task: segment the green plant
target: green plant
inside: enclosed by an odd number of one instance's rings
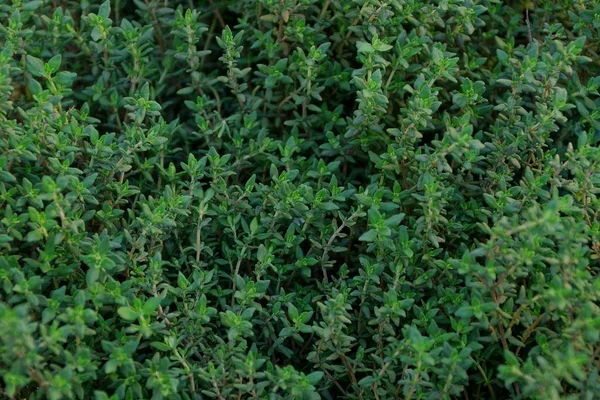
[[[0,0],[0,376],[6,398],[187,399],[216,398],[323,399],[595,399],[600,393],[600,197],[600,56],[600,3],[589,0],[542,0],[525,4],[488,0],[360,0],[130,1]]]

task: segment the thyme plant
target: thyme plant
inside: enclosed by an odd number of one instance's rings
[[[0,383],[2,396],[12,399],[463,399],[597,399],[600,395],[600,149],[600,2],[596,0],[537,0],[533,2],[486,0],[110,0],[0,0]]]

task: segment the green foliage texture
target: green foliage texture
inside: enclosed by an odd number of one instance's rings
[[[600,399],[600,55],[600,2],[596,0],[536,0],[532,2],[489,0],[112,0],[0,0],[0,395],[12,399],[525,399]]]

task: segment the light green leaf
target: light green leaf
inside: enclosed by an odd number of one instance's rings
[[[120,307],[117,311],[118,315],[122,318],[128,321],[132,321],[138,318],[139,314],[133,308],[123,306],[125,307]]]
[[[41,77],[45,75],[44,64],[42,60],[33,56],[29,55],[28,55],[26,59],[26,63],[27,69],[32,75],[37,77]]]

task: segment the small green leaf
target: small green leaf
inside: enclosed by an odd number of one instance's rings
[[[101,27],[99,26],[95,26],[92,30],[91,35],[92,39],[97,42],[98,41],[103,37],[103,32]]]
[[[374,241],[377,237],[377,232],[375,229],[371,229],[360,236],[359,239],[361,241],[370,242]]]
[[[297,319],[299,314],[298,311],[298,310],[293,304],[289,303],[288,304],[288,313],[291,319],[293,320]]]
[[[24,11],[34,11],[38,9],[43,2],[42,0],[28,0],[26,1],[25,1],[23,6],[22,9]]]
[[[154,348],[160,351],[166,352],[170,350],[169,346],[162,342],[158,342],[154,341],[156,342],[151,342],[150,345]]]
[[[50,74],[52,74],[56,73],[59,69],[61,64],[62,57],[59,53],[49,60],[47,64],[49,69]]]
[[[387,227],[392,228],[398,226],[402,221],[405,215],[406,214],[401,213],[399,214],[397,214],[387,219],[386,218],[385,224]]]
[[[277,16],[273,14],[265,14],[261,16],[260,15],[260,20],[267,22],[276,23],[278,20]]]
[[[372,385],[375,381],[374,377],[372,376],[367,376],[363,378],[358,382],[358,384],[359,386],[364,387]]]
[[[331,202],[326,202],[319,204],[319,208],[320,208],[327,211],[331,211],[338,210],[339,208],[335,203]]]
[[[307,375],[306,378],[310,384],[314,386],[315,385],[323,378],[324,374],[324,372],[320,371],[316,371]]]
[[[375,50],[372,45],[366,42],[361,41],[357,41],[357,45],[356,43],[358,53],[373,53]]]
[[[86,274],[86,283],[88,286],[92,286],[97,281],[99,277],[101,272],[99,268],[98,268],[93,267],[89,268]]]
[[[152,297],[146,301],[142,309],[143,314],[146,315],[151,315],[159,307],[162,300],[162,298],[158,297]]]
[[[139,315],[133,308],[124,306],[125,307],[120,307],[117,311],[118,315],[122,318],[128,321],[132,321],[137,319]]]
[[[118,368],[119,364],[118,360],[113,359],[109,359],[104,366],[105,373],[107,374],[111,374],[115,372],[116,372],[117,368]]]
[[[32,75],[37,77],[41,77],[45,75],[44,64],[42,60],[33,56],[29,55],[28,55],[26,59],[26,63],[27,69]]]
[[[16,182],[16,178],[10,172],[6,171],[0,171],[0,181],[6,182],[7,183],[11,183]]]
[[[111,10],[110,2],[111,1],[107,0],[105,2],[101,4],[99,8],[98,15],[106,19],[109,18]]]
[[[0,234],[0,244],[4,244],[13,241],[13,239],[10,235],[4,234]]]
[[[35,231],[30,231],[27,235],[25,239],[28,242],[36,242],[42,240],[44,236],[43,236],[42,232],[38,230],[33,230]]]

